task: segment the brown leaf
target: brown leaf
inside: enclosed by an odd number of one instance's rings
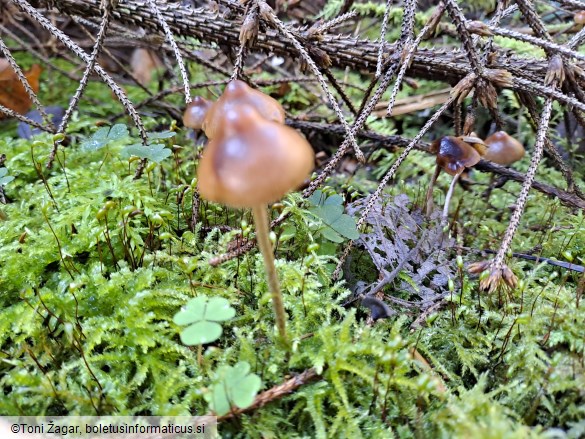
[[[21,114],[25,114],[30,109],[32,102],[30,97],[23,86],[14,70],[6,59],[0,59],[0,104]],[[39,80],[42,69],[39,65],[35,64],[29,70],[24,73],[31,87],[35,93],[39,91]],[[6,117],[4,114],[0,114],[0,119]]]
[[[141,85],[146,86],[149,84],[155,71],[163,66],[162,62],[156,54],[150,50],[142,48],[136,48],[132,54],[130,63],[133,74]]]

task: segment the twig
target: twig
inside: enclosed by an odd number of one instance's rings
[[[385,40],[388,21],[389,13],[393,0],[387,0],[382,23],[381,25],[380,38],[379,37],[380,42],[379,46],[377,63],[375,76],[378,77],[382,74],[383,51]]]
[[[413,43],[409,45],[406,55],[403,60],[395,82],[387,108],[387,117],[391,117],[393,107],[403,79],[407,69],[410,65],[410,63],[415,52],[422,41],[429,33],[433,29],[434,29],[440,20],[444,12],[444,4],[441,2],[432,16],[423,28]]]
[[[314,368],[310,368],[279,385],[259,394],[254,401],[249,407],[243,409],[235,408],[228,414],[218,417],[218,422],[225,421],[260,408],[267,404],[280,399],[291,393],[300,387],[322,378],[322,376],[318,374]]]
[[[175,55],[179,68],[183,82],[184,87],[185,99],[186,104],[189,104],[192,100],[190,92],[188,76],[181,54],[173,36],[173,34],[167,23],[156,4],[153,0],[145,0],[147,1],[152,12],[161,26],[168,41]]]
[[[28,3],[24,0],[13,0],[16,5],[24,12],[30,16],[53,35],[55,36],[81,59],[88,64],[90,63],[90,57],[75,43],[66,35],[58,29],[35,9]],[[94,70],[110,88],[126,109],[137,127],[144,145],[146,145],[148,140],[146,131],[141,121],[140,117],[134,108],[123,90],[115,82],[107,72],[100,66],[96,63]],[[135,175],[135,179],[140,177],[145,163],[141,163]]]
[[[94,69],[101,48],[106,34],[111,12],[111,8],[106,8],[104,12],[101,24],[98,33],[95,44],[82,77],[74,94],[59,126],[57,133],[64,133],[66,129],[68,122],[86,87],[91,73]],[[54,139],[54,144],[46,164],[46,168],[51,168],[57,152],[60,142],[55,140]]]
[[[38,98],[20,67],[16,62],[12,56],[12,55],[2,39],[0,37],[0,50],[8,61],[31,100],[37,108],[42,118],[45,122],[50,128],[54,129],[55,127],[51,120],[48,116]]]

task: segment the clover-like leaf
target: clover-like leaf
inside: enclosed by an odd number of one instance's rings
[[[146,145],[140,144],[134,144],[124,148],[121,152],[121,156],[124,158],[128,158],[131,156],[135,156],[139,157],[143,159],[147,159],[157,163],[161,162],[172,154],[171,150],[165,147],[165,145],[159,144],[150,144]]]
[[[82,148],[89,151],[95,151],[101,149],[111,142],[123,139],[129,136],[128,128],[123,124],[117,124],[111,127],[101,127],[88,139],[84,141],[81,145]]]
[[[0,186],[4,186],[11,182],[14,178],[13,176],[9,176],[7,175],[8,171],[7,168],[3,168],[0,168]]]
[[[339,195],[335,195],[327,197],[320,191],[316,191],[309,199],[310,203],[314,205],[308,210],[323,222],[324,227],[319,231],[323,237],[333,242],[339,243],[346,239],[359,239],[359,234],[355,221],[352,217],[344,213],[343,198]]]
[[[224,366],[219,369],[217,373],[217,380],[213,385],[210,392],[206,397],[212,409],[219,417],[229,412],[233,406],[243,409],[251,405],[262,385],[261,380],[256,374],[250,373],[250,365],[246,362],[239,362],[234,366]]]
[[[230,306],[229,301],[224,298],[218,297],[213,297],[209,298],[203,295],[191,299],[174,317],[173,321],[179,325],[190,325],[181,332],[180,336],[183,343],[187,345],[195,345],[211,343],[219,338],[222,333],[222,327],[218,322],[229,320],[235,316],[235,309]]]
[[[156,132],[148,132],[147,135],[149,141],[157,140],[162,139],[166,139],[174,137],[176,134],[175,132],[166,130],[168,131]]]

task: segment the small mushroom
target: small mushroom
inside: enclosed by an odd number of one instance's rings
[[[203,125],[204,120],[209,110],[213,104],[213,102],[204,98],[199,96],[195,96],[191,102],[187,106],[184,113],[183,118],[183,122],[186,127],[191,128],[195,130],[201,130]]]
[[[445,206],[443,213],[443,217],[447,216],[449,202],[458,178],[465,169],[473,166],[480,161],[481,156],[478,150],[465,141],[458,137],[446,136],[434,141],[431,145],[431,152],[436,154],[436,165],[435,172],[430,183],[426,198],[426,214],[430,215],[433,205],[432,197],[433,187],[437,179],[441,169],[454,177],[446,197]]]
[[[488,148],[483,158],[504,166],[508,166],[515,162],[521,160],[525,153],[525,150],[522,144],[514,138],[503,131],[499,131],[494,133],[485,139],[485,143],[488,147]]]
[[[267,204],[277,200],[300,185],[313,168],[314,154],[310,144],[294,129],[263,118],[253,107],[244,105],[239,107],[231,106],[223,116],[222,129],[210,141],[202,155],[198,172],[198,185],[200,193],[203,198],[237,208],[252,208],[258,244],[264,259],[278,329],[282,340],[286,342],[286,316],[279,284],[274,264],[274,257],[269,238],[269,219],[267,213]]]
[[[254,107],[259,114],[264,118],[268,120],[280,123],[284,123],[285,117],[285,112],[281,105],[273,98],[261,92],[250,87],[244,82],[240,80],[235,80],[228,83],[222,95],[217,101],[209,110],[205,118],[203,125],[203,129],[209,139],[214,138],[223,127],[224,119],[227,112],[230,108],[237,108],[246,105]]]
[[[574,15],[574,22],[579,25],[584,25],[585,23],[585,10],[579,10],[581,11],[577,11]]]

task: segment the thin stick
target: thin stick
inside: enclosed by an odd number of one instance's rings
[[[49,127],[54,128],[54,125],[51,120],[48,116],[45,110],[20,67],[16,62],[12,56],[11,52],[5,44],[1,37],[0,40],[0,50],[9,63],[30,98],[32,102],[37,108],[42,118]]]
[[[383,52],[387,27],[390,9],[392,4],[392,0],[387,0],[381,28],[380,39],[380,46],[379,44],[377,63],[375,76],[377,77],[381,76],[382,72],[383,56]]]
[[[426,200],[426,214],[428,217],[431,213],[433,208],[433,192],[434,186],[438,178],[441,169],[439,165],[436,165],[435,170],[431,179],[427,192],[425,200]]]
[[[81,98],[89,80],[89,76],[93,70],[102,47],[110,20],[111,8],[106,8],[103,15],[102,21],[100,25],[97,37],[91,54],[79,84],[73,96],[58,128],[58,133],[64,133],[67,127],[69,120]],[[45,167],[51,168],[54,160],[55,159],[60,142],[54,140],[54,144]]]
[[[544,145],[549,125],[552,109],[552,99],[548,98],[545,103],[539,123],[532,159],[519,195],[516,204],[516,208],[513,214],[497,254],[493,262],[494,269],[502,269],[505,257],[517,229],[528,198],[528,194],[534,180],[538,166],[543,155]]]
[[[183,82],[184,87],[185,99],[186,104],[188,104],[192,101],[187,73],[180,51],[176,43],[171,30],[156,4],[153,0],[147,0],[151,10],[162,27],[166,37],[175,55],[179,68]]]
[[[269,238],[269,223],[266,205],[253,206],[252,210],[256,231],[256,236],[257,242],[262,254],[264,261],[269,288],[271,293],[273,308],[280,337],[286,344],[286,316],[279,282],[274,262],[274,256],[271,244]]]

